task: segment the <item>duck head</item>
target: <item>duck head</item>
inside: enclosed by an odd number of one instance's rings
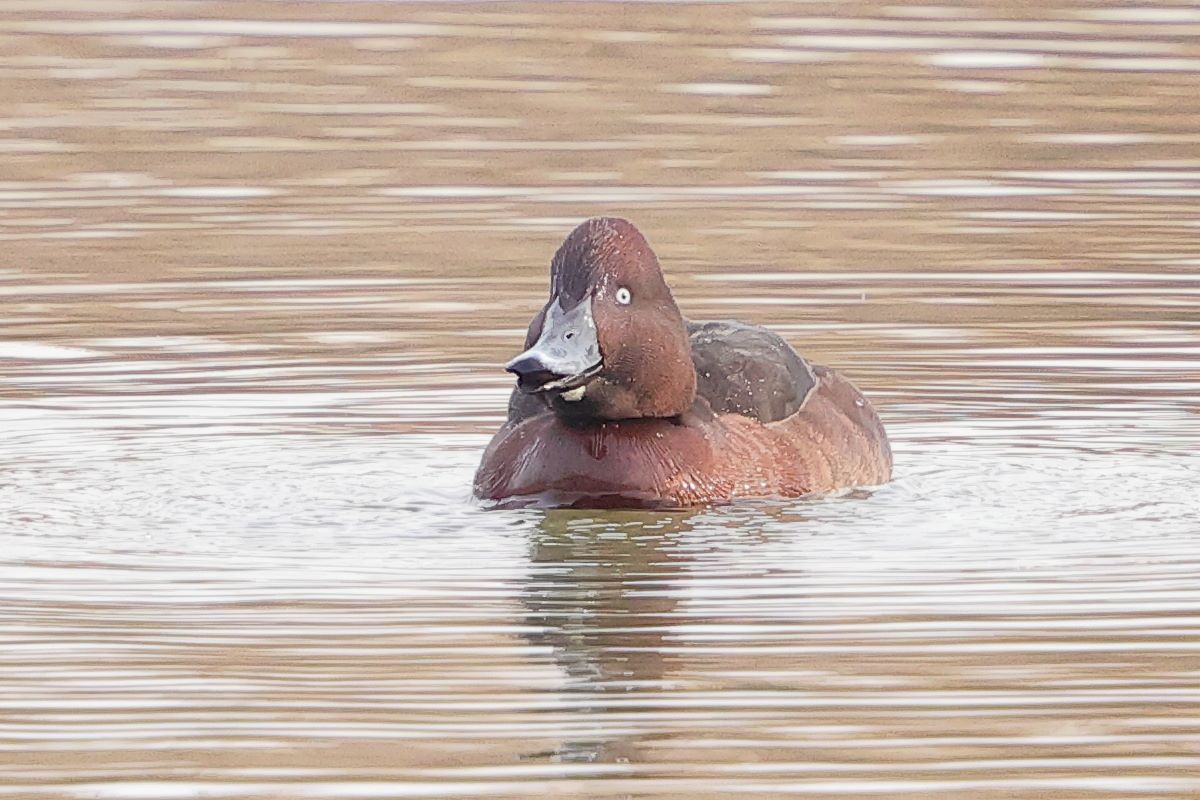
[[[579,225],[558,249],[551,263],[551,290],[548,302],[530,324],[524,351],[504,366],[516,375],[521,392],[543,396],[560,416],[576,421],[675,417],[689,410],[695,398],[696,379],[685,322],[664,279],[658,260],[643,236],[629,221],[615,218],[593,218]]]

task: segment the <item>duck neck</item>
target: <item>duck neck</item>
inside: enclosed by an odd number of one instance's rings
[[[649,345],[640,353],[642,357],[631,360],[619,359],[590,382],[580,398],[568,401],[560,395],[552,401],[552,408],[565,420],[575,425],[646,419],[669,419],[681,417],[692,409],[696,398],[697,377],[688,344],[685,338],[681,347],[669,350]]]

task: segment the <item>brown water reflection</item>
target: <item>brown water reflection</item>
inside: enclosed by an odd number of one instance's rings
[[[56,2],[8,1],[0,10],[0,423],[0,795],[23,797],[836,796],[1027,798],[1197,797],[1200,785],[1200,596],[1197,588],[1200,372],[1200,12],[1187,5],[975,3],[497,4],[362,2]],[[484,511],[469,499],[470,472],[503,411],[509,383],[499,370],[544,296],[549,254],[582,216],[629,215],[655,244],[685,313],[769,323],[815,360],[842,368],[877,401],[895,441],[897,481],[868,494],[670,514]]]

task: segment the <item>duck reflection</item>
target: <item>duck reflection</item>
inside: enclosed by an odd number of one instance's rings
[[[688,513],[658,516],[640,513],[596,515],[592,512],[551,512],[540,521],[533,544],[532,559],[536,577],[522,596],[533,622],[541,627],[537,642],[551,645],[573,688],[595,691],[626,691],[636,686],[657,685],[665,674],[662,642],[678,600],[675,594],[687,563],[678,546],[679,535],[693,530]]]
[[[681,577],[687,568],[686,548],[679,547],[680,537],[693,530],[694,512],[607,512],[556,510],[547,511],[533,532],[531,558],[535,574],[521,596],[537,632],[529,635],[532,643],[551,647],[555,661],[565,673],[567,684],[561,691],[579,715],[579,738],[566,742],[554,756],[562,760],[620,762],[629,761],[628,745],[621,745],[618,730],[626,730],[633,713],[622,713],[621,702],[607,699],[662,691],[669,663],[663,644],[679,601]]]
[[[561,760],[621,763],[636,760],[631,748],[655,731],[654,701],[677,687],[679,678],[670,677],[673,668],[679,674],[678,648],[670,642],[671,630],[682,622],[680,604],[689,583],[688,576],[714,547],[721,547],[723,560],[731,555],[725,549],[735,541],[752,549],[767,533],[759,522],[772,519],[771,514],[725,515],[702,510],[666,512],[548,510],[531,532],[532,577],[521,595],[534,633],[528,635],[532,643],[551,648],[555,662],[567,677],[561,691],[576,716],[567,727],[579,733],[551,755]],[[687,623],[700,621],[688,615]]]

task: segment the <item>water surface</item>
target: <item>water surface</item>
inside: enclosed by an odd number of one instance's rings
[[[19,797],[809,797],[1112,798],[1200,796],[1200,359],[1200,13],[1187,5],[1074,3],[505,4],[102,2],[8,2],[0,13],[0,367],[0,795]],[[549,255],[576,221],[600,213],[631,217],[655,245],[685,314],[768,323],[813,360],[841,368],[877,402],[894,441],[897,479],[885,487],[807,501],[767,501],[683,512],[485,511],[469,498],[470,475],[503,410],[510,382],[500,370],[545,296]]]

